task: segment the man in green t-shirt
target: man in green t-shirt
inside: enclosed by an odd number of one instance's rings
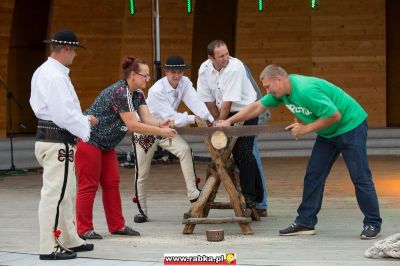
[[[365,217],[363,221],[364,226],[361,235],[361,239],[372,239],[379,236],[382,221],[379,210],[379,205],[367,157],[366,146],[368,125],[366,119],[368,115],[360,105],[350,96],[340,88],[323,79],[292,74],[288,75],[284,69],[276,65],[268,65],[259,76],[267,94],[262,99],[249,105],[240,112],[226,120],[219,123],[219,125],[228,126],[234,123],[256,117],[270,107],[276,107],[283,103],[300,121],[289,125],[285,130],[290,130],[296,138],[305,134],[316,132],[317,136],[307,168],[305,177],[302,202],[297,210],[298,214],[297,218],[289,227],[279,231],[281,236],[298,235],[310,235],[315,234],[315,226],[317,222],[317,215],[321,207],[325,182],[332,166],[341,153],[348,169],[355,188],[357,200],[360,208]]]

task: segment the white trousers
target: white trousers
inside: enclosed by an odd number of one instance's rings
[[[171,140],[167,139],[156,139],[154,144],[150,147],[142,147],[139,143],[135,142],[137,156],[138,170],[138,178],[136,188],[137,195],[141,208],[147,217],[146,193],[151,163],[154,153],[158,145],[164,149],[167,150],[179,158],[184,178],[186,183],[187,195],[188,199],[191,200],[195,199],[199,196],[200,192],[197,188],[196,183],[196,178],[194,170],[191,149],[187,142],[179,135],[175,135]],[[142,139],[146,137],[145,135],[135,134],[136,139]]]
[[[58,202],[60,200],[66,167],[66,146],[62,143],[54,143],[37,141],[35,144],[35,154],[39,163],[43,168],[43,185],[41,191],[41,197],[39,207],[40,245],[40,254],[49,254],[53,252],[56,242],[53,234],[55,223]],[[59,216],[57,229],[61,229],[60,241],[68,248],[79,246],[85,243],[78,235],[76,229],[74,221],[74,205],[76,194],[76,180],[74,162],[75,147],[68,145],[70,150],[71,157],[68,163],[68,174],[67,181],[63,198],[59,206]]]

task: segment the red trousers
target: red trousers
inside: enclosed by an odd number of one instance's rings
[[[109,232],[114,232],[120,230],[125,226],[125,222],[122,211],[121,201],[119,187],[120,180],[117,157],[114,149],[106,151],[100,149],[93,145],[80,141],[77,144],[75,159],[75,163],[77,174],[78,185],[76,203],[76,214],[78,235],[82,235],[89,231],[94,229],[93,222],[93,206],[96,193],[100,182],[102,189],[102,200]]]

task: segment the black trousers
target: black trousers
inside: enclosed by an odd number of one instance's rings
[[[232,152],[233,154],[234,160],[239,169],[239,173],[241,188],[247,204],[253,204],[257,202],[261,202],[263,198],[263,189],[261,177],[258,167],[257,162],[254,156],[253,151],[254,140],[255,136],[247,136],[245,137],[239,137]],[[258,125],[258,117],[245,121],[244,125]],[[232,116],[236,113],[230,113],[229,117]]]

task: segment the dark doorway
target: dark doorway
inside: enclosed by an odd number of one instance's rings
[[[7,117],[7,134],[29,134],[35,132],[36,123],[36,119],[30,107],[29,102],[31,82],[32,75],[35,70],[46,59],[46,47],[42,42],[47,36],[48,23],[51,0],[32,1],[24,0],[16,0],[14,10],[12,25],[8,64],[8,87],[14,97],[9,101],[7,101],[7,105],[11,105],[11,114],[8,110]],[[11,115],[11,128],[8,121]]]
[[[388,0],[386,3],[386,70],[386,83],[387,91],[386,89],[387,103],[387,127],[400,127],[400,34],[399,36],[400,29],[400,25],[398,21],[400,14],[400,1]]]
[[[198,70],[202,62],[204,62],[207,58],[207,45],[212,41],[216,39],[220,39],[226,42],[231,56],[235,56],[235,41],[236,33],[235,35],[237,12],[237,0],[198,0],[195,2],[194,17],[192,59],[192,70],[191,77],[194,84],[196,86]]]

